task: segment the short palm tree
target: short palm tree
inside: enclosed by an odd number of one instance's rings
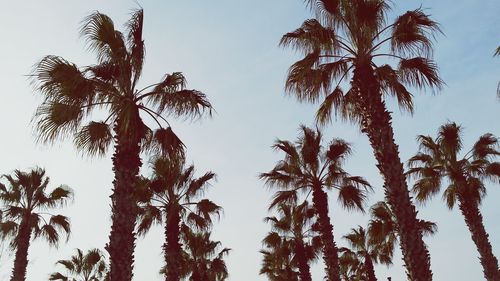
[[[398,17],[390,24],[386,23],[389,6],[385,0],[307,0],[308,4],[316,11],[319,19],[307,19],[300,28],[283,36],[280,45],[289,46],[304,53],[305,57],[291,66],[288,75],[285,88],[287,92],[295,95],[299,101],[315,102],[321,99],[322,103],[317,113],[317,121],[321,124],[329,123],[334,111],[342,118],[355,122],[368,137],[378,164],[377,166],[384,178],[385,193],[389,203],[394,210],[401,233],[401,245],[407,270],[414,281],[431,280],[430,258],[419,231],[416,227],[417,216],[415,208],[411,200],[391,122],[392,117],[386,106],[386,99],[392,96],[396,98],[402,110],[413,111],[412,95],[407,87],[423,88],[427,86],[440,89],[442,82],[437,73],[437,67],[430,57],[432,46],[430,39],[439,28],[437,23],[432,20],[420,9],[409,11]],[[394,67],[378,60],[383,57],[394,60],[399,63]],[[345,92],[341,87],[342,82],[349,83],[349,88]]]
[[[470,150],[460,158],[459,154],[462,148],[461,127],[454,123],[448,123],[441,126],[436,139],[421,135],[417,137],[420,144],[420,152],[411,158],[408,162],[409,169],[408,174],[413,175],[417,180],[413,187],[417,200],[424,202],[439,192],[442,186],[442,181],[445,177],[449,183],[443,194],[443,198],[447,204],[448,208],[452,209],[457,202],[479,253],[484,275],[487,280],[500,280],[500,273],[497,259],[494,255],[483,222],[482,216],[479,207],[486,192],[484,181],[489,180],[499,181],[500,177],[500,163],[492,161],[500,154],[498,147],[498,139],[491,134],[485,134],[478,139]]]
[[[321,243],[320,238],[315,228],[315,220],[316,214],[314,209],[310,205],[306,200],[300,204],[296,202],[283,203],[276,207],[279,216],[266,217],[264,221],[272,223],[272,231],[267,234],[263,241],[264,246],[268,249],[278,249],[285,245],[290,248],[289,250],[292,255],[290,263],[293,264],[293,267],[298,269],[301,281],[311,281],[310,262],[316,259],[321,250]]]
[[[152,161],[153,176],[149,179],[143,178],[141,182],[143,187],[140,196],[138,223],[137,230],[139,234],[145,234],[153,224],[165,224],[165,242],[163,246],[166,269],[166,280],[171,281],[180,280],[182,267],[181,260],[182,249],[180,244],[181,234],[181,225],[187,224],[206,231],[211,225],[213,216],[219,216],[222,208],[209,200],[200,198],[215,177],[214,172],[208,172],[196,179],[194,165],[186,166],[184,158],[180,157],[171,158],[159,157]]]
[[[375,281],[377,280],[374,269],[374,263],[379,263],[387,265],[392,264],[393,249],[385,243],[375,243],[370,239],[369,234],[363,227],[359,226],[350,230],[352,231],[343,237],[343,238],[347,240],[349,244],[349,248],[343,248],[344,255],[353,255],[362,262],[363,271],[367,281]]]
[[[58,272],[52,273],[49,278],[49,280],[74,281],[104,281],[107,271],[106,259],[103,254],[99,249],[93,249],[88,251],[84,254],[82,250],[76,248],[77,253],[67,260],[60,260],[56,263],[63,266],[66,272],[65,274]]]
[[[290,241],[278,236],[274,236],[271,241],[265,241],[270,239],[269,235],[264,239],[265,249],[259,251],[263,256],[261,267],[259,274],[264,275],[271,281],[299,281],[299,273],[293,259],[293,248]]]
[[[338,199],[341,205],[349,209],[363,209],[367,189],[371,188],[367,181],[358,176],[351,176],[343,169],[342,165],[351,152],[349,144],[339,139],[332,140],[325,149],[322,145],[322,136],[320,130],[314,131],[302,125],[301,134],[296,144],[289,141],[278,140],[273,147],[285,153],[285,158],[279,162],[271,171],[260,175],[269,186],[279,188],[270,207],[283,203],[292,202],[297,199],[297,192],[301,190],[307,193],[312,193],[313,206],[317,214],[320,235],[323,246],[323,256],[328,281],[340,281],[339,273],[338,251],[333,234],[333,227],[328,214],[328,199],[326,191],[333,189],[338,190]]]
[[[38,238],[44,239],[52,246],[57,246],[59,242],[61,234],[65,233],[69,239],[70,229],[70,223],[68,218],[62,215],[55,215],[50,213],[51,210],[65,205],[72,197],[72,193],[67,186],[60,186],[49,192],[47,190],[50,180],[46,175],[45,170],[40,168],[35,168],[28,172],[23,172],[19,170],[15,170],[13,175],[4,175],[8,183],[8,187],[0,183],[0,200],[2,204],[1,207],[4,221],[0,222],[0,237],[3,239],[12,238],[10,245],[15,251],[14,267],[12,272],[11,281],[24,281],[26,278],[26,273],[28,261],[28,249],[32,240]]]
[[[220,241],[212,241],[210,238],[211,232],[197,232],[193,231],[188,227],[184,225],[182,233],[184,245],[184,257],[183,261],[188,270],[187,273],[191,275],[188,280],[193,281],[221,281],[226,280],[229,275],[227,269],[224,259],[231,249],[227,248],[222,248]]]
[[[340,248],[339,250],[340,254],[339,259],[341,275],[341,281],[364,281],[367,279],[364,265],[357,255],[348,249],[346,248]]]
[[[140,155],[141,149],[150,148],[156,149],[161,148],[170,152],[177,151],[183,144],[172,131],[162,114],[180,117],[199,117],[206,110],[210,111],[212,107],[202,92],[185,89],[186,81],[180,71],[165,75],[158,83],[141,88],[137,86],[143,69],[145,50],[143,35],[143,10],[135,10],[125,26],[126,34],[115,29],[113,21],[107,16],[98,12],[93,13],[84,19],[81,32],[88,44],[89,49],[97,54],[97,64],[80,67],[58,56],[46,56],[34,67],[33,78],[38,90],[45,98],[34,116],[39,140],[43,142],[50,142],[63,137],[73,137],[76,147],[91,155],[105,154],[114,141],[113,167],[114,175],[112,201],[112,224],[109,243],[106,248],[110,256],[110,277],[112,281],[128,281],[132,280],[133,258],[135,238],[134,230],[137,210],[133,196],[141,163]],[[152,119],[158,126],[158,130],[152,131],[143,120],[143,116]],[[102,121],[89,119],[96,110],[107,115]]]

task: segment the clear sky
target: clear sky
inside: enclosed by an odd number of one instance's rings
[[[271,194],[256,177],[259,173],[269,170],[281,156],[270,148],[276,138],[295,140],[300,124],[313,125],[315,105],[301,104],[283,94],[283,85],[287,69],[300,55],[277,47],[281,35],[298,27],[306,19],[311,17],[302,0],[183,0],[141,1],[145,14],[144,35],[147,51],[142,85],[157,82],[167,72],[182,71],[188,79],[188,86],[205,92],[216,108],[213,118],[196,122],[173,122],[174,129],[187,145],[189,158],[197,167],[200,174],[210,169],[218,174],[218,181],[209,193],[209,197],[225,208],[225,214],[214,228],[214,238],[233,249],[227,260],[231,280],[246,281],[265,280],[264,276],[259,276],[261,240],[269,229],[263,222]],[[78,36],[79,24],[84,17],[95,10],[109,15],[121,29],[131,9],[138,7],[135,1],[109,0],[66,1],[62,0],[28,1],[3,1],[0,13],[0,85],[0,174],[40,166],[45,168],[54,185],[67,184],[75,190],[75,202],[61,211],[72,218],[72,233],[69,242],[51,250],[44,243],[32,242],[29,255],[28,281],[46,280],[58,259],[69,258],[76,247],[86,249],[103,246],[108,240],[110,224],[110,200],[112,175],[110,156],[98,159],[90,159],[78,154],[69,140],[50,146],[35,144],[30,122],[35,108],[41,100],[25,76],[42,57],[50,54],[59,55],[79,65],[94,64],[94,56],[86,51],[83,40]],[[436,36],[435,57],[446,85],[438,95],[415,93],[415,115],[402,114],[394,106],[394,127],[403,160],[408,159],[417,149],[415,138],[417,134],[435,134],[438,127],[448,120],[463,124],[465,145],[469,146],[481,134],[488,132],[500,135],[500,102],[495,96],[497,83],[500,79],[500,58],[493,58],[492,54],[500,42],[500,2],[496,0],[468,1],[395,1],[390,19],[404,11],[422,6],[441,24],[445,35]],[[448,211],[438,196],[418,213],[421,217],[438,223],[439,231],[434,237],[426,239],[431,255],[435,280],[482,280],[482,272],[474,245],[459,210]],[[349,124],[335,123],[325,128],[326,138],[341,137],[353,144],[355,153],[347,164],[348,172],[366,177],[376,188],[369,201],[373,203],[382,198],[381,180],[366,137]],[[134,280],[162,280],[158,272],[162,262],[161,245],[163,241],[162,230],[158,227],[145,237],[137,240]],[[500,257],[500,207],[500,185],[488,184],[488,195],[482,207],[485,225],[495,254]],[[366,224],[368,217],[361,214],[347,213],[336,206],[336,199],[331,196],[330,209],[336,240],[342,245],[340,237],[353,227]],[[399,251],[392,267],[375,267],[380,281],[391,275],[395,281],[406,280]],[[12,262],[4,256],[0,263],[0,280],[8,280]],[[321,280],[323,267],[320,261],[313,269],[313,280]]]

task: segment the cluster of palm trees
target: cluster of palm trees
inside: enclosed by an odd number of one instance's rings
[[[105,248],[109,256],[109,268],[102,252],[95,249],[85,254],[79,249],[71,259],[57,262],[66,268],[66,273],[57,272],[50,276],[50,280],[102,280],[119,281],[132,280],[136,234],[145,234],[153,224],[165,224],[165,243],[163,247],[166,265],[163,270],[166,280],[225,280],[228,275],[223,257],[230,251],[226,248],[220,249],[220,242],[211,240],[210,233],[213,217],[218,216],[222,208],[209,200],[200,198],[215,177],[211,171],[197,178],[193,166],[186,166],[185,146],[172,129],[164,116],[199,118],[212,112],[212,106],[204,94],[197,90],[187,89],[185,77],[179,72],[164,75],[159,82],[142,88],[137,87],[143,68],[145,49],[143,38],[143,10],[134,10],[125,26],[125,33],[116,30],[113,21],[106,15],[95,12],[85,18],[80,31],[90,51],[96,54],[97,62],[81,68],[59,56],[46,56],[33,68],[32,79],[43,99],[34,117],[38,142],[51,143],[59,139],[72,138],[78,149],[89,155],[105,155],[113,145],[113,192],[111,196],[112,224],[109,242]],[[28,249],[31,240],[40,237],[55,245],[59,242],[61,233],[70,234],[70,223],[67,217],[46,212],[68,203],[73,194],[68,187],[62,186],[47,193],[48,180],[43,169],[37,168],[29,172],[15,171],[13,176],[5,175],[9,186],[0,185],[0,198],[2,202],[0,230],[2,239],[11,239],[10,245],[16,251],[11,281],[25,281],[28,261]],[[138,175],[145,156],[150,163],[153,172],[150,178]],[[107,117],[100,120],[91,117],[103,115]],[[146,117],[154,125],[144,122]]]
[[[345,141],[336,139],[323,146],[320,132],[302,126],[300,136],[296,142],[278,140],[273,147],[286,155],[270,172],[260,174],[267,185],[277,189],[270,206],[270,211],[279,206],[280,219],[273,218],[273,230],[264,240],[262,272],[271,280],[312,280],[307,265],[322,251],[327,280],[376,280],[373,264],[378,263],[391,264],[396,240],[400,245],[408,279],[414,281],[432,280],[430,256],[421,236],[436,232],[436,224],[418,218],[408,186],[408,179],[415,177],[413,189],[417,200],[423,202],[439,192],[444,177],[450,183],[443,195],[450,210],[457,202],[479,252],[485,278],[491,281],[500,279],[498,262],[492,251],[478,206],[486,192],[484,180],[498,182],[500,178],[500,163],[494,160],[500,154],[497,138],[491,134],[484,134],[462,158],[458,155],[462,146],[460,125],[449,123],[442,126],[436,139],[426,136],[418,136],[421,151],[408,161],[408,170],[404,169],[394,137],[391,114],[386,107],[386,98],[395,97],[401,109],[413,112],[412,89],[440,89],[443,83],[431,56],[433,35],[440,32],[439,25],[420,9],[406,12],[388,24],[387,12],[390,8],[386,0],[306,0],[316,17],[305,21],[301,27],[284,35],[279,43],[285,47],[291,47],[305,56],[290,67],[285,86],[286,91],[302,102],[321,102],[316,114],[317,125],[322,126],[330,122],[334,115],[357,125],[368,138],[384,182],[385,202],[380,202],[371,207],[372,219],[366,228],[359,226],[344,236],[350,247],[341,249],[337,246],[328,212],[327,190],[337,189],[339,193],[338,202],[349,209],[363,210],[370,184],[358,176],[351,176],[342,169],[342,165],[351,148]],[[312,223],[298,216],[293,223],[283,224],[282,220],[294,220],[292,215],[307,205],[311,193],[313,226],[307,237],[295,235]],[[396,64],[380,63],[379,57],[384,57]],[[293,235],[288,234],[291,225],[295,225]],[[314,248],[296,247],[301,243]],[[302,197],[296,193],[304,189]],[[280,254],[280,259],[270,258]]]
[[[276,192],[268,208],[272,215],[264,219],[272,228],[263,241],[261,274],[274,281],[281,280],[312,281],[310,264],[322,258],[327,281],[377,280],[374,264],[391,265],[397,243],[401,249],[408,279],[414,281],[432,281],[430,255],[422,237],[438,231],[435,223],[418,218],[411,192],[417,201],[426,202],[448,184],[442,196],[450,209],[458,205],[478,251],[485,278],[489,281],[500,281],[500,271],[485,229],[479,207],[486,193],[485,181],[500,182],[499,139],[491,134],[484,134],[466,153],[462,153],[462,127],[451,122],[440,127],[437,137],[419,136],[419,152],[409,159],[405,170],[394,137],[391,114],[386,105],[388,97],[394,97],[401,109],[413,112],[412,89],[440,89],[443,84],[432,56],[432,37],[440,31],[439,25],[420,9],[409,11],[388,22],[388,0],[304,0],[317,17],[305,21],[299,28],[283,36],[279,45],[300,51],[305,56],[291,66],[286,80],[285,91],[302,102],[321,102],[316,114],[317,129],[301,126],[297,141],[277,140],[273,147],[284,156],[270,171],[260,174],[260,178]],[[96,11],[84,19],[80,30],[89,50],[96,54],[96,63],[81,67],[59,56],[48,55],[35,65],[31,78],[43,100],[34,116],[37,140],[46,144],[70,137],[78,149],[91,156],[103,156],[113,147],[112,161],[114,176],[111,200],[111,230],[105,250],[92,249],[85,252],[79,249],[70,259],[56,262],[64,270],[50,274],[49,280],[130,281],[133,276],[135,240],[156,225],[164,226],[164,266],[160,271],[166,280],[219,281],[229,277],[224,259],[230,250],[210,237],[214,221],[220,217],[223,208],[203,196],[217,176],[209,171],[196,177],[194,165],[187,164],[186,149],[180,138],[175,134],[166,117],[197,119],[211,114],[213,107],[203,92],[186,88],[186,78],[179,72],[165,74],[159,82],[142,88],[138,87],[144,64],[143,10],[134,10],[122,34],[108,16]],[[26,281],[29,245],[33,239],[41,238],[56,246],[64,235],[69,239],[70,222],[68,217],[50,212],[69,203],[73,197],[71,189],[64,185],[48,190],[49,178],[41,167],[25,172],[16,169],[12,175],[5,175],[6,184],[0,184],[0,239],[7,241],[15,253],[11,281]],[[353,123],[368,137],[383,181],[385,200],[369,207],[371,218],[367,226],[356,226],[343,236],[349,247],[339,247],[329,209],[329,193],[335,190],[340,205],[348,210],[367,211],[368,194],[375,188],[361,176],[351,174],[343,168],[352,151],[351,144],[342,139],[324,140],[320,127],[330,122],[334,116]],[[148,176],[139,175],[144,162],[152,173]],[[413,188],[409,189],[409,179],[414,179]]]

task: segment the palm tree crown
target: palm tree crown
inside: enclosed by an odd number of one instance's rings
[[[414,176],[417,180],[413,187],[417,200],[425,202],[440,191],[443,178],[447,178],[449,184],[443,194],[443,198],[451,210],[457,202],[467,224],[481,256],[481,262],[487,280],[498,280],[500,276],[497,259],[493,254],[482,220],[482,216],[478,207],[486,194],[485,179],[498,182],[500,178],[500,163],[493,160],[500,154],[498,147],[498,139],[491,134],[485,134],[478,139],[470,150],[461,157],[459,155],[462,149],[461,127],[454,123],[449,123],[440,127],[437,139],[422,135],[418,136],[421,151],[411,158],[408,162],[409,169],[408,174]]]
[[[211,233],[206,231],[200,232],[195,232],[184,224],[182,234],[182,238],[185,244],[184,250],[183,261],[186,269],[186,279],[190,273],[189,281],[221,281],[226,280],[229,275],[227,269],[224,259],[231,249],[222,247],[221,241],[214,241],[210,239]]]
[[[337,249],[333,237],[333,228],[328,215],[328,204],[326,190],[337,190],[339,203],[347,209],[358,209],[363,210],[363,204],[366,198],[366,190],[371,188],[367,181],[358,176],[352,176],[345,171],[342,166],[344,161],[351,152],[349,144],[339,139],[334,139],[325,149],[321,143],[322,136],[319,130],[314,131],[302,125],[301,130],[302,134],[296,144],[288,141],[278,140],[273,147],[285,153],[285,158],[277,163],[275,167],[269,172],[261,174],[261,178],[265,180],[268,185],[279,188],[271,204],[271,208],[279,204],[296,201],[298,197],[297,193],[301,190],[308,194],[312,192],[313,205],[318,215],[318,223],[320,227],[321,238],[323,245],[323,255],[328,281],[339,280],[338,257]]]
[[[16,250],[12,279],[10,280],[19,281],[25,281],[26,269],[28,261],[28,249],[32,238],[38,238],[46,240],[51,246],[57,246],[61,237],[61,233],[65,233],[69,239],[70,229],[70,223],[68,218],[62,215],[57,215],[50,213],[50,210],[64,206],[72,197],[72,192],[68,187],[63,185],[56,188],[49,192],[47,190],[50,180],[46,175],[44,169],[36,168],[28,172],[23,172],[19,170],[15,170],[13,175],[3,175],[8,182],[8,186],[0,183],[0,201],[2,202],[1,211],[3,215],[3,220],[0,224],[0,235],[2,239],[11,238],[10,246]]]
[[[103,281],[107,272],[106,260],[102,252],[98,249],[93,249],[84,254],[82,250],[77,249],[77,253],[67,260],[60,260],[56,263],[63,266],[68,274],[57,272],[50,274],[49,280],[74,281]]]
[[[199,230],[208,230],[212,223],[212,217],[220,215],[222,208],[209,200],[200,198],[215,177],[214,172],[208,172],[196,179],[194,165],[186,166],[184,157],[169,158],[165,157],[158,157],[152,161],[153,175],[150,179],[141,178],[141,187],[138,192],[139,204],[139,213],[137,230],[139,234],[145,234],[153,224],[165,223],[165,239],[164,250],[166,266],[166,280],[179,280],[182,267],[180,263],[181,255],[181,245],[179,241],[181,237],[181,225],[186,224],[195,227]]]

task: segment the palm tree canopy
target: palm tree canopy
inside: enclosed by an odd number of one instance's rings
[[[91,249],[84,254],[82,250],[76,248],[77,253],[67,260],[60,260],[56,263],[62,265],[67,273],[65,274],[58,272],[52,273],[49,278],[49,280],[56,280],[67,281],[71,280],[78,281],[103,281],[107,271],[106,259],[103,253],[98,249]]]
[[[494,135],[488,133],[481,136],[474,144],[471,149],[461,156],[462,146],[462,130],[460,126],[452,122],[441,126],[436,139],[421,135],[417,137],[420,145],[420,152],[408,160],[409,174],[417,179],[412,190],[417,194],[416,199],[425,202],[440,191],[443,178],[447,178],[449,183],[443,194],[443,198],[451,210],[460,196],[480,204],[486,193],[486,188],[483,180],[500,181],[500,162],[494,161],[500,154],[498,140]]]
[[[334,139],[324,148],[321,142],[323,136],[319,130],[315,131],[302,125],[301,130],[301,135],[295,144],[289,141],[279,140],[275,142],[274,148],[285,154],[284,159],[278,162],[274,168],[269,172],[260,174],[260,178],[265,180],[267,185],[280,188],[270,206],[270,210],[281,203],[294,202],[297,198],[297,192],[301,190],[307,193],[317,184],[328,189],[334,189],[338,191],[338,200],[341,205],[348,209],[355,209],[364,210],[363,205],[366,198],[366,192],[372,188],[365,179],[359,176],[352,176],[344,170],[342,166],[351,152],[351,146],[343,140],[339,139]]]
[[[387,12],[390,8],[386,1],[378,0],[335,1],[325,0],[307,0],[308,5],[316,12],[317,18],[306,20],[301,27],[284,35],[279,44],[284,47],[290,47],[303,53],[305,57],[290,67],[285,87],[287,92],[296,96],[299,101],[317,102],[323,100],[316,117],[320,125],[330,121],[335,110],[342,118],[360,123],[363,110],[362,100],[366,99],[355,85],[344,91],[341,87],[342,82],[349,80],[358,67],[369,65],[373,70],[383,97],[395,97],[401,109],[412,112],[413,108],[412,95],[409,89],[413,87],[420,88],[428,87],[440,89],[443,83],[438,74],[436,65],[430,58],[432,47],[431,38],[440,30],[439,25],[420,9],[409,11],[395,19],[392,24],[387,23]],[[378,62],[377,57],[384,57],[397,61],[396,65]]]
[[[143,141],[143,149],[178,151],[183,144],[173,132],[164,116],[195,118],[200,117],[206,110],[209,114],[213,107],[201,91],[186,89],[186,80],[183,74],[179,72],[167,74],[157,83],[138,89],[138,82],[142,72],[145,56],[145,49],[143,35],[143,9],[133,11],[131,19],[125,24],[125,33],[116,30],[113,21],[106,15],[96,12],[91,14],[82,21],[81,36],[85,39],[88,49],[96,54],[97,64],[80,67],[58,56],[47,56],[35,65],[32,77],[37,89],[43,95],[44,100],[37,110],[34,119],[39,141],[51,142],[62,137],[73,136],[76,147],[91,155],[104,154],[113,143],[113,126],[118,119],[120,128],[114,128],[115,132],[122,131]],[[159,128],[154,132],[146,125],[138,114],[139,111],[156,122]],[[90,114],[96,110],[104,110],[108,115],[102,120],[90,120]]]
[[[16,248],[17,244],[18,232],[21,222],[27,220],[29,221],[30,230],[34,235],[34,239],[39,238],[48,241],[50,245],[57,246],[61,233],[65,233],[69,239],[70,231],[70,225],[69,218],[62,215],[48,213],[53,209],[65,206],[72,198],[73,194],[69,187],[62,185],[49,192],[48,187],[50,180],[46,175],[45,169],[40,168],[35,168],[28,172],[24,172],[16,169],[12,175],[2,175],[7,181],[8,185],[0,184],[0,201],[2,202],[1,211],[3,219],[0,223],[0,236],[2,239],[11,238],[11,247]]]
[[[152,166],[153,174],[151,178],[142,178],[138,194],[140,203],[138,233],[145,234],[154,223],[162,223],[164,219],[161,212],[167,212],[173,208],[180,212],[181,216],[187,224],[197,227],[199,229],[207,229],[211,226],[213,217],[219,217],[222,210],[222,208],[210,200],[201,198],[206,190],[210,185],[211,181],[215,180],[216,176],[214,172],[207,172],[199,177],[195,177],[195,169],[193,165],[186,166],[184,157],[177,157],[173,158],[165,157],[157,157],[151,162]]]
[[[227,269],[224,259],[225,256],[227,256],[231,249],[227,248],[222,248],[222,242],[210,240],[211,232],[197,232],[185,225],[182,226],[182,239],[184,243],[184,258],[183,262],[185,270],[185,279],[189,280],[193,280],[193,273],[195,272],[201,275],[202,280],[211,281],[219,281],[226,280],[229,275]],[[186,278],[191,274],[190,279]]]

